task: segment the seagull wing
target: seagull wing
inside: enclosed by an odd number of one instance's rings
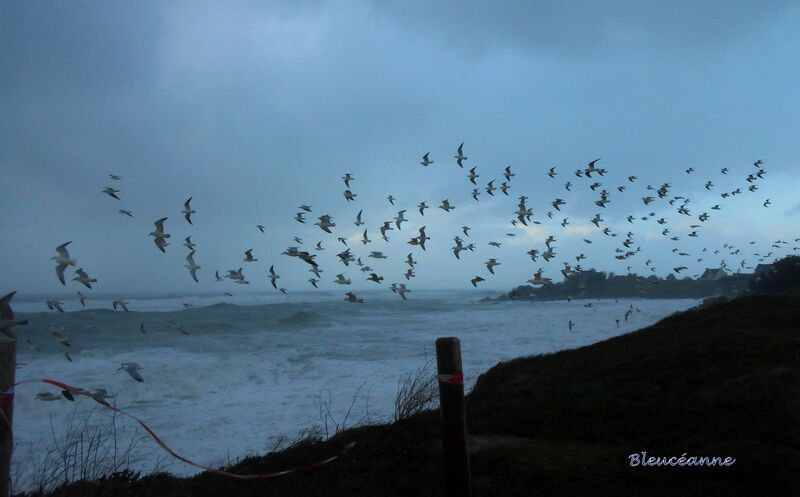
[[[64,275],[64,271],[67,266],[66,264],[60,264],[56,266],[55,270],[58,278],[62,284],[62,285],[66,285]]]
[[[154,222],[155,228],[156,226],[157,231],[162,232],[163,232],[164,228],[163,222],[167,220],[167,216]]]
[[[6,295],[0,299],[0,318],[7,320],[13,320],[14,316],[13,312],[10,306],[11,301],[16,292],[16,290]]]
[[[57,247],[56,250],[62,258],[66,258],[67,259],[69,258],[69,254],[66,248],[71,242],[71,241],[62,244]]]

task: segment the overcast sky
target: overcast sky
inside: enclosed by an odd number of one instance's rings
[[[769,247],[775,240],[800,238],[797,175],[800,97],[800,10],[790,2],[506,2],[387,1],[313,2],[44,2],[8,1],[0,3],[0,225],[2,229],[0,280],[7,291],[56,294],[83,289],[73,281],[63,288],[53,270],[54,247],[71,239],[71,254],[97,282],[95,292],[242,290],[238,285],[213,283],[213,271],[243,267],[252,289],[267,289],[266,269],[273,263],[288,291],[311,289],[306,263],[279,254],[299,236],[323,267],[321,288],[347,290],[331,282],[340,271],[354,280],[353,289],[380,288],[355,267],[345,268],[334,256],[345,247],[335,239],[347,236],[354,252],[390,282],[406,282],[411,288],[469,288],[473,275],[486,277],[482,287],[506,290],[527,280],[539,266],[552,278],[580,252],[588,256],[581,265],[624,274],[627,265],[642,274],[650,257],[662,276],[683,264],[691,275],[718,264],[726,253],[710,254],[729,242],[743,251],[726,259],[730,266],[757,262],[752,252],[790,253]],[[691,217],[679,215],[665,198],[645,207],[646,186],[670,183],[670,196],[690,197]],[[418,276],[407,283],[403,258],[413,248],[406,243],[424,223],[431,238],[426,253],[414,247]],[[572,172],[598,156],[608,172],[596,193]],[[538,224],[526,230],[511,226],[518,195],[526,195]],[[155,219],[166,216],[172,243],[162,255],[148,236]],[[200,283],[191,280],[185,268],[183,238],[190,235],[195,243]],[[409,222],[382,242],[377,228],[404,208]],[[506,164],[516,173],[507,197],[482,191],[489,179],[499,187]],[[524,252],[536,247],[542,253],[547,235],[556,237],[556,259],[532,262]],[[622,262],[613,257],[628,230],[642,253]],[[768,173],[752,193],[745,178],[761,158]],[[372,244],[361,246],[353,220],[362,208]],[[456,260],[451,251],[455,234],[477,245]],[[606,237],[588,221],[599,211],[618,238]],[[344,201],[343,173],[353,173],[357,202]],[[324,213],[338,224],[330,236],[311,224]],[[468,168],[477,167],[480,201],[471,199]],[[695,238],[685,237],[701,212],[712,215]],[[179,213],[189,195],[196,212],[193,227]],[[293,220],[301,202],[313,206],[305,226]],[[568,202],[551,220],[546,214],[556,196]],[[468,159],[460,169],[452,157],[462,141]],[[603,210],[593,204],[604,187],[612,200]],[[491,256],[502,262],[491,277],[482,264]],[[119,202],[100,192],[108,185],[121,189]],[[383,250],[389,258],[381,261],[365,258],[370,250]],[[259,262],[243,264],[243,251],[251,247]],[[457,208],[448,214],[436,207],[447,197]],[[424,199],[431,207],[422,218],[414,207]],[[659,233],[665,226],[681,239],[675,243]],[[719,194],[740,187],[743,194],[723,200]],[[435,163],[425,168],[418,164],[427,151]],[[467,239],[460,230],[463,224],[474,228]],[[552,180],[546,173],[554,165],[559,176]],[[120,215],[117,209],[131,209],[133,218]],[[673,246],[692,256],[676,256]],[[325,252],[312,250],[322,240]],[[568,216],[568,230],[558,224]]]

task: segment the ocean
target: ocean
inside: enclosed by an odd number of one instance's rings
[[[434,340],[440,336],[460,337],[467,389],[487,369],[504,360],[583,346],[647,326],[670,314],[697,305],[697,300],[610,300],[538,302],[482,301],[497,292],[415,291],[408,294],[408,302],[389,292],[359,292],[365,304],[345,303],[342,292],[318,292],[285,296],[272,292],[233,295],[170,295],[127,299],[130,312],[111,310],[111,298],[89,297],[83,310],[76,299],[64,300],[66,313],[48,311],[43,300],[14,299],[15,312],[31,324],[14,329],[18,337],[17,380],[49,378],[87,389],[103,388],[116,395],[116,404],[144,421],[175,451],[204,465],[225,465],[247,455],[266,453],[280,438],[292,438],[310,427],[324,425],[324,411],[330,410],[328,421],[344,422],[347,410],[351,411],[346,423],[391,421],[399,377],[425,366],[434,356]],[[41,382],[17,386],[14,417],[15,450],[12,469],[17,491],[27,489],[44,470],[44,456],[69,426],[83,421],[88,411],[95,409],[88,423],[101,423],[111,415],[86,397],[50,402],[35,400],[37,392],[58,390]],[[171,458],[149,438],[138,442],[132,467],[145,473],[157,468],[179,475],[193,475],[199,470]],[[142,431],[130,418],[117,419],[119,440]],[[139,383],[118,368],[122,362],[139,362],[144,382]],[[51,327],[63,327],[62,333],[70,338],[70,363],[63,354],[64,347],[51,336]],[[170,321],[183,325],[189,336],[167,326]],[[635,310],[626,322],[623,314],[631,307]],[[27,338],[41,351],[29,348]],[[571,319],[576,326],[570,331],[567,323]]]

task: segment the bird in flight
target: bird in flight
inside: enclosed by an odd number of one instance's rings
[[[343,179],[347,189],[348,188],[350,187],[349,182],[354,179],[353,175],[351,173],[347,173],[341,178]]]
[[[187,264],[184,266],[188,269],[191,276],[194,281],[198,282],[196,274],[197,269],[202,268],[194,262],[193,256],[195,252],[193,249],[187,256],[186,259]]]
[[[476,167],[474,167],[469,170],[469,173],[468,178],[470,182],[476,185],[475,179],[479,177],[479,176],[475,171]]]
[[[55,248],[58,254],[58,255],[51,258],[51,259],[56,261],[57,265],[55,269],[58,278],[62,285],[66,285],[63,272],[69,265],[74,267],[77,261],[71,258],[66,248],[71,242],[71,241],[62,244]]]
[[[364,303],[364,302],[363,298],[359,298],[352,292],[348,292],[347,291],[345,300],[352,303]]]
[[[458,148],[457,151],[456,155],[454,157],[457,161],[458,165],[463,168],[463,164],[462,161],[467,160],[467,157],[463,155],[463,143],[461,143]]]
[[[97,279],[89,277],[89,275],[81,268],[76,270],[77,276],[72,279],[73,281],[77,281],[82,284],[88,288],[92,289],[91,283],[97,282]],[[83,300],[81,300],[82,304],[83,306]]]
[[[191,214],[195,213],[195,211],[191,208],[190,203],[193,197],[189,197],[184,204],[184,208],[182,211],[187,222],[191,225],[193,224],[191,218]]]
[[[112,188],[113,187],[105,187],[102,191],[102,193],[104,193],[115,199],[120,200],[120,199],[117,195],[117,193],[120,193],[120,190]]]
[[[132,378],[138,382],[143,382],[144,380],[139,372],[142,368],[138,363],[134,362],[126,362],[121,364],[120,368],[117,370],[123,370]]]
[[[269,278],[272,285],[275,289],[277,289],[276,282],[276,280],[280,278],[280,276],[274,271],[274,267],[275,266],[271,265],[269,271]]]
[[[165,248],[168,244],[166,239],[172,236],[164,231],[164,223],[167,219],[167,216],[154,222],[156,229],[148,235],[154,237],[154,243],[162,253],[165,253]]]

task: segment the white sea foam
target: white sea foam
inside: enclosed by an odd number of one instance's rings
[[[119,395],[116,403],[147,422],[174,450],[200,463],[218,465],[248,454],[265,452],[278,436],[294,436],[302,429],[320,424],[319,399],[332,399],[332,414],[341,420],[359,387],[361,392],[351,422],[365,416],[367,395],[371,422],[390,419],[398,377],[423,365],[434,353],[433,342],[439,336],[457,336],[461,339],[464,368],[468,385],[496,362],[524,355],[546,353],[592,343],[654,323],[662,317],[696,304],[695,300],[643,300],[593,301],[594,308],[584,308],[585,301],[561,302],[476,302],[473,293],[418,291],[406,303],[393,294],[365,294],[365,305],[342,302],[338,294],[308,299],[306,303],[276,302],[249,306],[229,305],[200,306],[221,301],[219,297],[173,297],[165,300],[129,299],[132,309],[150,311],[125,313],[106,310],[27,314],[18,312],[32,323],[19,333],[44,349],[42,353],[31,352],[20,341],[18,379],[51,378],[86,388],[104,388]],[[90,407],[91,400],[41,402],[34,399],[36,392],[53,389],[41,384],[18,386],[14,417],[16,450],[13,462],[23,490],[30,481],[30,457],[41,457],[42,448],[51,443],[50,418],[57,435],[75,410]],[[148,439],[141,447],[137,468],[148,472],[164,452]],[[50,338],[48,327],[65,326],[73,344],[72,364],[61,355],[61,345]],[[144,383],[138,383],[116,368],[126,360],[141,363]],[[170,459],[162,467],[179,475],[196,473],[194,468]],[[191,333],[187,336],[166,328],[167,320],[178,321]],[[622,315],[631,304],[639,310],[625,323]],[[180,310],[180,303],[194,299],[195,309]],[[127,419],[120,423],[131,431],[136,425]],[[147,335],[139,333],[139,323],[144,321]],[[566,326],[569,318],[576,324],[571,333]]]

